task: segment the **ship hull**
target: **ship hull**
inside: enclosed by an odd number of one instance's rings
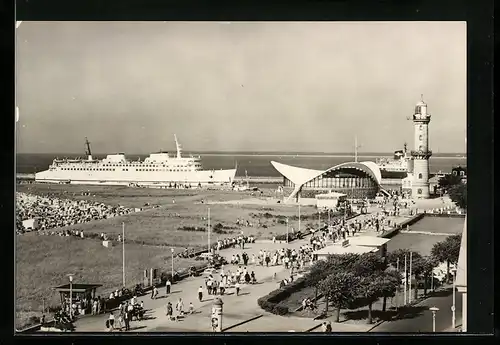
[[[167,172],[115,172],[111,173],[106,171],[72,171],[69,175],[67,171],[55,170],[46,170],[35,174],[35,182],[46,183],[96,185],[125,185],[152,186],[167,187],[176,185],[181,186],[187,185],[192,187],[212,185],[230,185],[234,180],[237,169],[228,169],[226,170],[204,170],[189,172]]]

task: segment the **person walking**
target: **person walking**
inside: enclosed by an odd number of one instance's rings
[[[201,303],[203,299],[203,289],[201,285],[198,290],[198,298]]]
[[[251,277],[251,283],[254,284],[256,283],[256,279],[254,271],[252,271],[250,275]]]
[[[239,296],[240,288],[240,284],[237,282],[236,281],[235,287],[236,291],[236,295]]]
[[[169,279],[167,279],[166,284],[166,293],[167,295],[170,294],[171,290],[171,283]]]
[[[131,314],[128,308],[127,307],[126,313],[125,311],[124,315],[125,331],[129,331],[130,329],[130,322]]]
[[[113,312],[110,312],[110,314],[108,318],[110,327],[111,331],[112,330],[114,329],[114,325],[115,319]]]
[[[179,297],[179,300],[176,306],[177,312],[178,310],[179,315],[183,315],[184,313],[183,309],[184,305],[184,304],[181,297],[180,299]]]
[[[168,302],[166,306],[166,315],[170,321],[171,319],[172,321],[173,311],[173,310],[171,302]]]

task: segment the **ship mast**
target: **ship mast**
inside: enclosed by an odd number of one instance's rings
[[[88,157],[88,160],[91,161],[93,160],[91,151],[90,142],[89,142],[87,137],[85,137],[85,152]]]
[[[181,157],[181,155],[182,151],[181,146],[178,141],[176,135],[177,134],[174,134],[175,144],[176,142],[177,158],[180,159]]]
[[[358,150],[361,146],[362,145],[358,145],[357,136],[355,136],[354,154],[355,156],[355,162],[358,162]]]

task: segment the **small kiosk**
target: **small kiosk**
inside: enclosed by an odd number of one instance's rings
[[[75,283],[71,284],[66,284],[52,288],[60,294],[61,305],[63,306],[63,310],[69,313],[69,307],[72,303],[77,306],[74,310],[74,315],[83,315],[91,313],[91,299],[96,298],[96,288],[103,286],[100,284],[88,284]],[[70,292],[72,296],[72,301],[70,304]]]
[[[349,242],[353,245],[366,247],[370,247],[376,249],[384,258],[387,254],[387,243],[391,240],[389,239],[380,237],[361,235],[358,236],[350,237]]]

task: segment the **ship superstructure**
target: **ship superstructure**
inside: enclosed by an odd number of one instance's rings
[[[382,178],[404,178],[408,172],[409,168],[409,163],[411,160],[411,156],[407,149],[407,143],[404,144],[404,149],[395,151],[393,158],[379,158],[376,162],[380,169],[382,174]]]
[[[202,170],[201,157],[183,157],[181,146],[174,134],[177,152],[175,156],[163,151],[152,153],[142,161],[132,161],[126,158],[125,153],[109,154],[103,160],[93,159],[89,140],[85,140],[85,148],[87,159],[54,159],[49,169],[35,174],[35,182],[82,184],[123,185],[178,187],[196,187],[202,185],[218,185],[233,184],[237,168],[222,170]]]

